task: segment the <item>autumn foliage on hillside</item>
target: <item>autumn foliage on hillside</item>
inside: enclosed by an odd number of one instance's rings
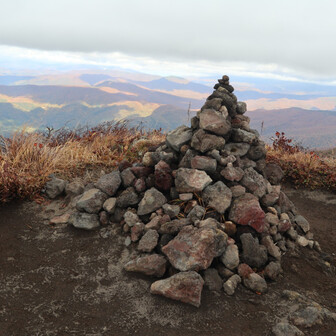
[[[145,131],[141,128],[129,128],[127,123],[106,122],[95,127],[70,130],[64,128],[54,131],[50,129],[44,133],[28,133],[23,130],[14,134],[11,138],[2,139],[2,145],[0,149],[0,202],[5,202],[15,198],[33,198],[40,193],[52,173],[65,178],[70,179],[78,177],[93,178],[95,173],[102,170],[111,171],[124,159],[133,162],[139,161],[148,149],[164,141],[164,136],[161,130]]]

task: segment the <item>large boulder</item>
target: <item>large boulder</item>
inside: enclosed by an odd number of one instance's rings
[[[175,185],[177,192],[182,193],[196,192],[200,192],[213,181],[206,173],[206,172],[195,169],[179,168],[176,173]]]
[[[144,196],[140,202],[139,204],[138,211],[138,215],[144,215],[149,214],[153,212],[158,209],[167,202],[167,200],[165,196],[155,188],[151,188],[145,192]]]
[[[207,187],[205,189],[202,196],[205,203],[210,207],[214,209],[221,214],[223,214],[227,210],[231,203],[232,197],[232,193],[230,189],[223,182],[219,181],[214,184]]]
[[[190,141],[192,137],[192,129],[187,127],[183,125],[168,133],[166,139],[167,145],[176,151],[179,151],[182,146]]]
[[[99,189],[105,193],[110,196],[114,196],[122,182],[121,176],[119,171],[115,171],[111,173],[104,175],[96,182],[95,187]]]
[[[204,281],[201,276],[197,273],[193,271],[185,272],[178,273],[174,275],[169,278],[163,280],[159,280],[153,283],[150,288],[150,292],[153,294],[159,294],[171,299],[181,301],[190,304],[194,306],[199,307],[201,303],[201,295],[204,283]]]
[[[226,246],[227,235],[220,231],[205,227],[199,228],[189,225],[182,228],[178,235],[166,245],[162,248],[162,252],[166,255],[172,265],[177,269],[181,271],[188,271],[193,270],[197,271],[207,269],[211,264],[213,260]]]
[[[260,204],[257,198],[251,194],[247,193],[234,200],[229,213],[229,219],[237,224],[244,225],[248,225],[255,229],[259,233],[263,232],[267,227],[264,211],[261,209]]]
[[[213,133],[217,135],[219,135],[223,136],[229,133],[231,129],[231,123],[219,112],[213,109],[205,109],[200,113],[199,118],[200,119],[199,126],[200,128]]]

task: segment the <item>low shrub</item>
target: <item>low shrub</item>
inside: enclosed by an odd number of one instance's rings
[[[268,147],[267,158],[267,162],[274,162],[280,165],[284,171],[286,178],[297,186],[302,186],[314,189],[327,189],[332,191],[336,191],[336,159],[331,157],[321,157],[314,151],[309,151],[294,143],[292,139],[287,138],[283,132],[282,133],[276,132],[272,145]]]

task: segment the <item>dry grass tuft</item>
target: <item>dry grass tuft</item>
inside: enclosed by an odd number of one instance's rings
[[[285,173],[285,177],[297,186],[302,186],[314,189],[325,189],[333,191],[336,191],[336,158],[331,156],[322,156],[313,151],[305,150],[293,144],[292,139],[287,139],[283,132],[281,134],[277,132],[272,145],[268,147],[267,158],[267,162],[275,162],[281,166]]]
[[[5,202],[15,198],[33,198],[40,192],[52,173],[71,180],[72,178],[84,176],[87,171],[100,169],[113,170],[123,159],[133,162],[139,161],[145,151],[152,146],[156,146],[164,140],[164,135],[160,130],[156,130],[147,132],[140,128],[129,128],[125,122],[120,123],[108,122],[92,128],[85,128],[74,130],[61,129],[56,131],[50,130],[45,134],[37,133],[29,134],[24,130],[14,134],[10,139],[4,139],[2,149],[0,149],[0,202]]]

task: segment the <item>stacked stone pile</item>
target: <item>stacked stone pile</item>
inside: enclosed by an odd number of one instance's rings
[[[150,289],[151,293],[158,294],[200,307],[202,289],[204,284],[211,290],[223,290],[231,296],[240,284],[257,293],[267,292],[267,282],[276,280],[281,272],[281,257],[289,249],[293,249],[297,245],[319,249],[318,243],[314,241],[307,220],[298,214],[293,204],[281,190],[280,182],[284,174],[279,166],[265,163],[266,149],[256,130],[249,129],[250,118],[245,115],[246,103],[238,102],[228,76],[223,76],[214,87],[214,92],[210,95],[201,109],[191,121],[191,127],[181,126],[167,135],[166,142],[152,151],[145,153],[141,164],[132,165],[122,161],[118,170],[103,176],[93,185],[83,188],[75,184],[66,186],[70,193],[79,195],[75,197],[76,210],[69,219],[69,223],[78,228],[90,230],[113,223],[120,223],[121,230],[126,236],[125,244],[138,252],[137,256],[125,265],[125,270],[163,279],[153,282]],[[57,184],[51,181],[47,187],[51,193]]]

